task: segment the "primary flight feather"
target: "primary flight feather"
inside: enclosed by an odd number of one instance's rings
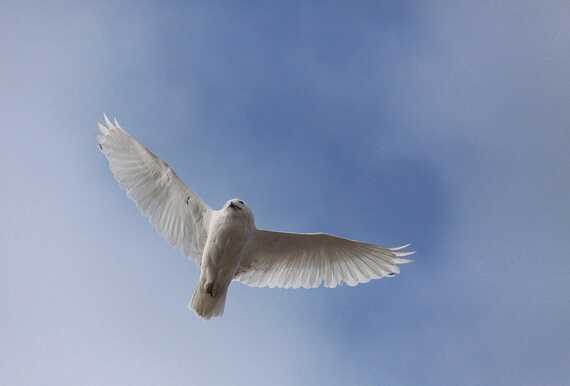
[[[323,233],[305,234],[277,232],[257,229],[251,209],[241,199],[230,199],[220,210],[213,210],[182,182],[171,167],[131,136],[115,119],[112,123],[105,115],[103,123],[99,123],[98,146],[108,161],[110,169],[115,179],[155,228],[170,244],[178,248],[197,263],[201,270],[199,283],[194,292],[190,306],[200,317],[208,319],[223,314],[228,288],[233,279],[254,287],[305,288],[334,287],[343,283],[351,286],[400,273],[398,265],[412,261],[405,257],[415,252],[405,250],[408,245],[392,248],[355,241]]]

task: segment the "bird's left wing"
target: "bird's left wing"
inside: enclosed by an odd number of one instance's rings
[[[190,256],[200,265],[202,252],[207,236],[207,226],[211,210],[198,196],[187,187],[170,166],[159,158],[135,139],[115,121],[111,122],[105,115],[105,124],[98,123],[100,133],[97,137],[97,141],[102,152],[108,160],[110,169],[117,182],[126,192],[128,197],[134,201],[142,214],[147,217],[154,227],[171,245],[179,248],[185,255]]]
[[[304,288],[316,288],[322,284],[326,287],[335,287],[343,283],[351,286],[388,276],[393,276],[400,272],[398,265],[413,261],[403,258],[415,252],[403,251],[408,245],[396,248],[387,248],[376,245],[350,240],[323,233],[303,234],[256,230],[255,236],[247,248],[235,278],[239,282],[255,287]]]

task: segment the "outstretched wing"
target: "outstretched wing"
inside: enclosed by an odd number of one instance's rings
[[[160,159],[135,139],[124,129],[120,127],[116,120],[112,123],[105,115],[105,124],[98,123],[100,133],[97,137],[99,148],[108,160],[110,169],[115,179],[130,199],[134,201],[142,214],[147,217],[154,227],[171,245],[179,248],[185,255],[190,256],[200,265],[202,252],[207,236],[207,225],[211,210],[198,196],[187,187],[168,164]]]
[[[234,279],[253,287],[315,288],[321,285],[332,288],[344,283],[351,286],[388,276],[393,276],[400,272],[398,265],[413,261],[404,257],[415,253],[411,251],[403,251],[408,245],[396,248],[385,248],[380,246],[354,241],[323,233],[311,234],[288,233],[256,230],[255,240],[251,243]]]

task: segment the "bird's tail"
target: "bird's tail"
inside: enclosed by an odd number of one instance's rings
[[[195,290],[190,305],[197,315],[205,319],[209,319],[215,317],[221,317],[224,311],[227,291],[227,286],[221,293],[217,293],[213,296],[204,290],[203,286],[198,285]]]

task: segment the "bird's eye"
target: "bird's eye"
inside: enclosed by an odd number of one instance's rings
[[[243,205],[245,205],[244,201],[240,200],[238,200],[239,203]]]

